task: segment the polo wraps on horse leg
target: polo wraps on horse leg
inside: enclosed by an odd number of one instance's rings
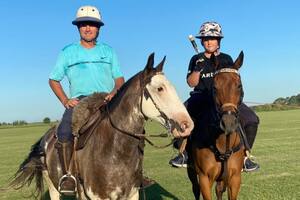
[[[71,109],[66,109],[63,115],[63,117],[60,124],[59,125],[57,130],[57,134],[58,140],[55,146],[57,149],[58,153],[58,157],[61,165],[63,175],[64,176],[60,177],[58,188],[59,193],[67,196],[71,196],[76,195],[76,179],[71,173],[69,169],[72,157],[74,145],[71,125],[72,121],[72,118],[73,108],[69,108]]]

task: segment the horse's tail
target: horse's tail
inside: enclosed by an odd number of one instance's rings
[[[35,191],[30,195],[36,198],[42,195],[44,190],[43,183],[43,178],[42,174],[43,166],[44,166],[41,160],[42,155],[41,154],[40,145],[43,138],[42,136],[33,146],[32,144],[31,150],[29,154],[25,160],[21,163],[18,170],[12,178],[13,179],[8,186],[12,187],[17,190],[20,189],[26,185],[27,186],[31,185],[31,184],[34,178],[35,180]]]

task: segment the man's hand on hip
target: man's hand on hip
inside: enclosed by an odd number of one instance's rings
[[[71,99],[68,99],[64,102],[63,103],[65,108],[70,109],[68,108],[74,107],[79,103],[79,99],[75,98]]]

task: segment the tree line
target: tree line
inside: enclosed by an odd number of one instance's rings
[[[27,125],[28,123],[27,121],[23,120],[16,120],[10,123],[11,122],[0,122],[0,126],[20,126]],[[49,117],[45,117],[42,121],[43,123],[47,124],[51,122],[51,119]]]
[[[283,98],[283,97],[278,98],[273,102],[274,104],[289,105],[300,105],[300,94],[297,94],[299,95],[295,95],[290,97]]]
[[[269,104],[267,104],[255,106],[251,107],[256,111],[272,111],[285,110],[300,109],[300,94],[292,96],[288,97],[284,97],[286,98],[281,97],[277,98],[273,103]]]

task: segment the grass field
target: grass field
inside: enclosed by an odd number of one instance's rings
[[[257,158],[261,166],[260,171],[253,173],[243,173],[241,190],[239,199],[246,200],[293,200],[300,199],[300,110],[291,110],[289,111],[263,112],[257,113],[260,117],[261,121],[256,141],[254,146],[253,153]],[[185,169],[172,168],[168,164],[169,159],[176,155],[177,151],[171,148],[158,149],[146,144],[144,164],[144,170],[146,175],[156,180],[158,183],[146,189],[147,200],[177,199],[182,200],[192,200],[193,196],[191,190],[191,185],[187,177]],[[25,199],[23,194],[28,194],[28,190],[16,191],[6,188],[9,179],[15,172],[19,164],[27,154],[31,146],[50,126],[40,126],[17,128],[0,129],[0,199],[7,200]],[[146,129],[149,134],[161,132],[161,128],[157,124],[148,123]],[[155,137],[150,139],[157,144],[167,144],[171,138],[159,138]]]

